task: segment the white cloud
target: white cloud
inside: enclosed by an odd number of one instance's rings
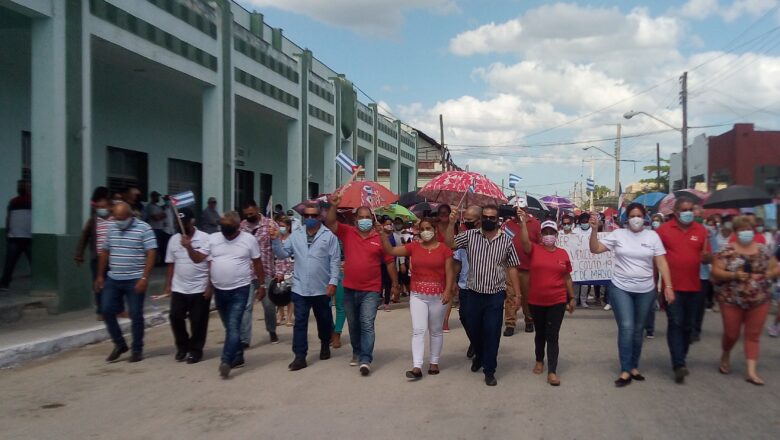
[[[404,14],[413,10],[425,10],[437,14],[450,14],[460,12],[456,0],[399,0],[389,1],[367,0],[321,0],[317,1],[305,0],[239,0],[249,7],[272,7],[308,16],[318,21],[332,25],[347,28],[363,35],[376,36],[388,38],[396,36],[404,21]]]
[[[725,22],[730,22],[745,16],[756,17],[765,13],[777,5],[777,0],[736,0],[730,3],[722,4],[717,0],[690,0],[680,8],[679,12],[682,16],[698,20],[703,20],[715,16],[720,16]]]

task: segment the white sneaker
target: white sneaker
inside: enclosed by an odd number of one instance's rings
[[[773,324],[774,325],[769,325],[767,329],[767,332],[770,337],[778,337],[780,334],[780,326]]]
[[[590,308],[590,307],[587,303],[583,303],[579,306],[582,308]]]
[[[612,310],[612,306],[610,304],[606,304],[608,305],[604,306],[603,310],[608,311]]]
[[[370,374],[370,365],[365,363],[360,365],[360,372],[362,376],[369,376]]]
[[[358,365],[358,359],[353,357],[349,363],[349,365],[353,367]]]

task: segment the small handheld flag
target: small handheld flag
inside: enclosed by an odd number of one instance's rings
[[[177,208],[181,208],[193,205],[195,204],[195,197],[193,191],[187,191],[181,193],[170,196],[171,203]]]
[[[593,179],[589,178],[586,180],[587,190],[589,192],[594,192],[595,190],[595,182]]]
[[[359,166],[357,163],[352,160],[349,156],[342,152],[340,152],[336,157],[336,163],[339,165],[349,173],[353,173]]]
[[[514,239],[515,235],[515,233],[511,231],[512,230],[505,225],[504,226],[502,229],[502,230],[510,239]]]
[[[519,184],[523,179],[523,178],[515,174],[511,173],[509,175],[509,179],[508,183],[510,188],[516,188],[517,184]]]
[[[273,199],[271,194],[267,203],[266,210],[266,216],[270,218],[273,218]]]

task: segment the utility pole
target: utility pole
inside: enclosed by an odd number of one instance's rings
[[[592,155],[591,157],[591,182],[592,180],[594,187],[593,185],[594,190],[590,192],[590,211],[593,212],[594,210],[595,188],[595,160],[594,162]]]
[[[689,185],[688,180],[688,170],[687,166],[688,162],[687,157],[688,142],[687,137],[688,133],[687,110],[688,99],[687,84],[687,78],[688,72],[684,72],[680,78],[681,87],[680,100],[682,107],[682,125],[681,129],[682,139],[682,172],[683,188],[688,188]]]
[[[615,194],[616,198],[619,198],[620,186],[620,165],[621,143],[621,136],[622,128],[621,124],[617,124],[617,137],[615,145]]]
[[[441,151],[442,157],[441,155],[441,160],[442,172],[447,171],[445,167],[445,155],[444,138],[443,119],[443,115],[441,114],[439,115],[440,129],[440,137]]]
[[[660,144],[656,142],[656,153],[657,173],[657,179],[658,189],[662,188],[661,187],[660,166]]]

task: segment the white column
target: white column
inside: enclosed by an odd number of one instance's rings
[[[65,2],[52,2],[53,14],[52,18],[32,19],[31,110],[32,189],[33,217],[32,226],[34,234],[64,234],[66,230],[66,218],[68,206],[66,206],[66,161],[67,157],[66,94]]]
[[[323,167],[323,187],[320,192],[327,193],[331,192],[337,188],[335,158],[338,153],[337,143],[339,148],[341,143],[336,141],[340,138],[340,134],[326,136],[324,142]]]
[[[391,191],[397,194],[402,191],[399,190],[399,186],[400,184],[399,180],[400,166],[398,160],[392,160],[390,163],[390,168],[389,170],[390,174],[389,178],[390,186]]]
[[[223,212],[232,209],[232,200],[224,200],[224,183],[226,167],[224,161],[224,146],[223,101],[221,86],[204,87],[202,98],[202,181],[203,193],[201,197],[204,205],[209,197],[217,197],[218,209]]]
[[[377,172],[375,167],[376,161],[375,157],[376,153],[372,151],[366,151],[365,156],[365,176],[366,180],[371,180],[376,181]]]
[[[83,182],[82,199],[86,202],[82,204],[82,223],[85,223],[90,214],[90,205],[86,201],[90,200],[93,189],[97,186],[93,180],[93,165],[92,158],[93,154],[92,133],[93,128],[92,115],[92,63],[90,21],[89,1],[83,1],[82,6],[83,27],[82,34],[82,122],[83,129],[81,133],[82,139],[82,155],[83,171],[82,176]]]
[[[287,138],[287,195],[286,206],[293,206],[299,202],[306,199],[308,188],[307,168],[308,158],[306,153],[309,149],[303,144],[308,144],[308,129],[305,123],[299,120],[295,120],[288,123]]]

